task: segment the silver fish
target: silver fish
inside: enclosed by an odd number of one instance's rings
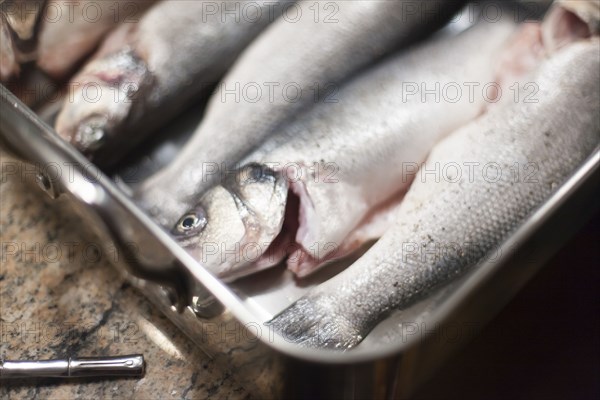
[[[396,207],[412,180],[414,172],[425,159],[432,146],[446,135],[474,119],[498,99],[485,99],[484,88],[495,84],[498,56],[518,26],[507,17],[508,21],[489,23],[482,19],[477,25],[458,35],[445,35],[399,54],[353,79],[340,89],[338,102],[319,104],[275,135],[250,156],[243,160],[242,164],[253,162],[265,164],[287,176],[290,188],[297,200],[297,205],[288,205],[288,218],[295,218],[280,235],[279,249],[270,249],[281,258],[288,253],[287,266],[299,277],[307,276],[329,260],[346,256],[366,242],[380,237],[390,223],[389,213]],[[477,89],[471,92],[467,85]]]
[[[527,216],[548,198],[600,143],[600,116],[597,108],[600,101],[600,41],[595,38],[565,46],[542,64],[532,80],[540,87],[536,102],[505,103],[448,137],[434,148],[425,166],[430,171],[445,165],[478,165],[473,174],[455,172],[443,178],[416,179],[405,197],[395,217],[395,223],[373,247],[345,271],[317,287],[267,323],[289,340],[306,346],[339,349],[349,349],[355,346],[381,321],[393,311],[407,306],[467,270],[500,244]],[[514,175],[515,165],[521,168],[533,165],[535,176]],[[485,173],[485,165],[497,166],[493,172]]]
[[[444,23],[462,5],[463,1],[394,1],[362,0],[337,2],[305,0],[296,3],[288,15],[270,26],[241,56],[223,80],[210,101],[202,122],[180,155],[167,167],[146,181],[137,192],[136,199],[162,225],[171,226],[184,211],[194,205],[200,194],[217,182],[221,174],[207,174],[207,165],[216,167],[222,171],[231,168],[278,128],[299,112],[313,104],[316,96],[318,101],[334,97],[337,86],[345,79],[398,47],[409,44]]]
[[[244,47],[266,27],[289,0],[279,2],[242,0],[220,1],[164,1],[157,4],[146,13],[138,23],[120,27],[107,38],[99,51],[72,80],[73,85],[78,84],[71,101],[66,102],[56,121],[56,131],[101,166],[109,166],[115,163],[154,129],[168,121],[192,98],[203,93],[208,95],[218,80],[227,70]],[[101,94],[93,102],[88,99],[87,90],[93,84]]]
[[[186,213],[175,226],[172,233],[181,246],[185,248],[207,269],[225,280],[232,280],[241,276],[272,266],[268,257],[264,257],[261,246],[267,246],[282,228],[287,190],[287,181],[268,167],[256,164],[249,164],[228,176],[221,184],[213,188],[203,195],[199,206]],[[228,229],[220,229],[225,225]]]

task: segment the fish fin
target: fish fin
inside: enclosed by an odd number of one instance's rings
[[[315,295],[301,298],[265,324],[281,335],[285,341],[298,344],[304,347],[319,348],[326,348],[338,350],[348,350],[360,343],[362,337],[356,329],[341,315],[332,311],[330,307],[323,307],[322,304],[326,304],[328,299],[330,303],[334,302],[325,296]]]

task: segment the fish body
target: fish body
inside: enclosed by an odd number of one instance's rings
[[[315,102],[334,97],[336,89],[343,80],[395,49],[413,42],[443,24],[464,3],[460,1],[355,1],[332,2],[307,0],[296,3],[294,9],[302,12],[281,19],[272,25],[246,49],[223,80],[209,102],[204,119],[180,155],[167,167],[146,181],[137,192],[136,199],[162,225],[171,226],[184,211],[193,206],[201,194],[219,180],[221,173],[207,173],[207,169],[231,169],[275,131],[302,110],[308,108]],[[315,7],[321,11],[317,19],[314,13]]]
[[[64,79],[73,69],[81,59],[92,51],[106,34],[118,25],[123,24],[130,26],[135,25],[145,10],[153,4],[156,0],[135,0],[124,2],[85,0],[75,2],[62,0],[52,0],[47,2],[42,19],[37,44],[37,64],[44,72],[57,79]]]
[[[425,165],[426,171],[434,171],[440,166],[463,166],[445,176],[435,175],[415,180],[399,207],[394,224],[375,245],[348,269],[317,287],[268,322],[288,340],[312,347],[347,349],[354,347],[383,319],[393,311],[406,307],[449,280],[463,273],[492,251],[556,190],[587,157],[597,151],[600,140],[600,116],[597,108],[600,101],[600,50],[598,37],[564,47],[543,63],[532,78],[539,89],[535,102],[507,102],[449,136],[434,148]],[[466,169],[469,164],[474,168],[472,174]],[[515,167],[521,174],[515,175]]]
[[[319,104],[284,128],[243,161],[265,164],[287,176],[292,191],[299,201],[296,231],[281,233],[292,237],[291,243],[278,243],[287,248],[289,267],[299,278],[310,274],[326,261],[344,256],[370,239],[378,238],[387,227],[389,219],[382,217],[401,197],[412,181],[414,174],[433,146],[446,135],[475,118],[499,99],[485,99],[485,88],[495,85],[496,74],[495,67],[498,57],[517,28],[512,21],[490,23],[483,20],[459,35],[444,35],[394,56],[356,77],[341,88],[336,102]]]
[[[166,1],[158,3],[145,14],[137,24],[121,26],[108,37],[99,51],[71,81],[80,85],[72,100],[66,103],[56,121],[57,132],[90,157],[96,163],[103,166],[112,166],[150,132],[166,122],[195,96],[208,93],[242,50],[256,35],[275,18],[275,12],[287,2],[262,2],[230,0],[217,3],[210,1]],[[92,102],[85,98],[89,85],[100,87],[99,100]],[[239,15],[247,6],[252,6],[255,14]]]

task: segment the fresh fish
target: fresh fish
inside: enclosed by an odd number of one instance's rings
[[[73,94],[73,99],[65,104],[56,121],[56,131],[101,166],[109,166],[115,163],[151,131],[170,119],[193,97],[202,93],[207,94],[226,71],[243,48],[266,27],[289,0],[279,2],[242,0],[218,1],[162,1],[149,10],[138,23],[120,27],[109,36],[97,54],[72,80],[73,84],[80,84]],[[95,101],[90,101],[87,93],[91,84],[101,93]]]
[[[337,86],[346,78],[395,49],[413,42],[442,24],[461,7],[463,1],[396,1],[362,0],[337,2],[305,0],[297,3],[278,21],[270,26],[241,56],[221,83],[209,103],[204,119],[180,155],[167,167],[146,181],[137,191],[136,200],[163,226],[171,226],[180,215],[196,203],[200,195],[220,178],[220,173],[207,173],[207,169],[230,169],[291,118],[314,102],[334,99]]]
[[[248,273],[248,265],[256,270],[268,267],[268,258],[263,256],[259,246],[267,242],[281,230],[285,203],[288,189],[286,180],[271,169],[257,164],[249,164],[228,176],[222,183],[209,191],[201,199],[202,206],[192,210],[181,218],[174,228],[172,233],[179,243],[191,253],[205,268],[228,281]],[[220,229],[225,225],[228,229]]]
[[[497,99],[486,99],[486,87],[493,87],[496,76],[494,68],[502,51],[518,26],[508,17],[508,21],[490,23],[482,19],[477,25],[458,35],[444,35],[397,55],[353,79],[340,89],[338,102],[317,105],[275,135],[256,151],[241,162],[266,164],[287,177],[294,203],[288,205],[287,223],[277,238],[276,246],[269,247],[274,262],[288,255],[288,266],[299,278],[310,274],[325,262],[346,255],[368,241],[380,237],[390,222],[388,214],[401,199],[412,180],[412,175],[423,161],[434,144],[447,134],[474,119]],[[221,229],[228,229],[227,224],[222,224]]]
[[[47,2],[38,35],[37,54],[37,63],[39,67],[54,78],[59,79],[65,78],[83,57],[93,51],[103,37],[112,29],[119,24],[124,24],[131,27],[139,20],[140,16],[155,0],[106,1],[86,0],[74,1],[62,0],[52,0]]]
[[[403,308],[470,268],[501,243],[530,213],[543,203],[588,156],[598,149],[600,141],[600,116],[597,108],[600,101],[600,42],[598,37],[565,46],[541,64],[532,80],[539,89],[536,102],[508,102],[491,110],[479,119],[451,135],[435,147],[425,164],[426,171],[436,171],[440,166],[457,165],[463,167],[444,176],[417,178],[404,198],[395,217],[395,223],[373,247],[345,271],[317,287],[267,323],[289,340],[306,346],[339,349],[353,348],[381,321],[393,311]],[[473,165],[473,174],[465,168]],[[521,172],[515,176],[515,167]]]

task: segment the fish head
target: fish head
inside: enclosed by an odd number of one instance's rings
[[[88,156],[99,150],[109,141],[114,129],[126,116],[130,108],[129,103],[122,104],[114,99],[116,92],[107,87],[94,84],[77,88],[69,100],[67,100],[56,120],[56,130],[63,139],[71,144],[84,154]]]
[[[135,111],[134,107],[154,79],[144,61],[130,50],[123,50],[93,61],[78,75],[70,83],[70,94],[57,117],[55,126],[58,133],[63,139],[71,143],[81,152],[87,156],[91,156],[102,149],[114,156],[114,151],[119,149],[120,145],[131,138],[132,133],[128,131],[126,125],[128,120]]]
[[[255,271],[252,266],[258,262],[269,246],[282,229],[288,190],[287,180],[280,174],[263,165],[253,163],[240,168],[226,177],[223,181],[206,192],[201,198],[199,202],[181,217],[172,230],[172,234],[179,243],[183,247],[208,270],[222,279],[231,280]]]

